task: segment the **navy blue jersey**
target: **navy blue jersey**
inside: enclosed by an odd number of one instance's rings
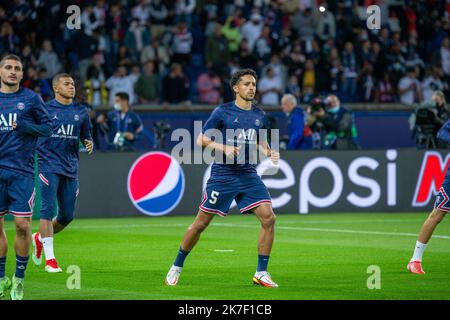
[[[259,140],[262,139],[267,140],[266,135],[260,136],[260,129],[264,129],[264,124],[266,123],[265,112],[259,108],[253,105],[250,110],[245,110],[237,107],[233,101],[216,107],[204,125],[202,132],[207,136],[211,137],[215,142],[232,146],[241,146],[240,155],[234,159],[234,164],[226,163],[225,155],[223,156],[222,163],[215,162],[212,167],[211,176],[237,175],[245,173],[249,173],[256,174],[256,158]],[[223,138],[221,142],[214,137],[213,131],[209,129],[214,129],[219,130]],[[227,135],[227,130],[235,133],[233,136]]]
[[[33,91],[25,88],[20,88],[16,93],[0,93],[0,167],[21,172],[28,175],[33,175],[34,169],[34,155],[38,136],[49,136],[51,133],[51,121],[41,97]],[[12,127],[15,120],[17,123],[17,127],[14,131]]]
[[[142,134],[143,127],[142,122],[139,116],[135,113],[131,111],[124,113],[117,111],[110,111],[107,116],[107,122],[109,129],[109,141],[112,143],[117,132],[126,133],[124,132],[129,132],[133,133],[134,137],[134,141],[125,140],[125,145],[132,145],[135,140],[139,139],[141,132]]]
[[[447,120],[443,126],[441,128],[437,134],[437,136],[440,140],[444,141],[449,144],[450,144],[450,120]],[[450,179],[450,166],[449,164],[446,175],[446,179]]]
[[[84,105],[75,102],[69,105],[64,105],[55,100],[51,100],[46,105],[48,112],[53,123],[53,132],[50,137],[38,139],[37,150],[39,161],[39,173],[54,173],[73,178],[77,178],[79,157],[79,139],[84,143],[84,139],[92,140],[90,132],[90,122],[87,109]]]

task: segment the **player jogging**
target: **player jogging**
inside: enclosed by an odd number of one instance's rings
[[[413,255],[407,267],[410,272],[417,274],[425,274],[422,267],[422,256],[433,233],[436,227],[443,219],[446,213],[450,211],[450,165],[447,164],[447,170],[445,178],[434,203],[434,208],[423,225],[418,237]],[[448,120],[438,132],[437,137],[445,142],[450,143],[450,120]]]
[[[0,97],[0,299],[5,298],[6,292],[11,287],[10,296],[12,300],[22,300],[24,293],[24,278],[29,256],[29,251],[31,244],[31,222],[34,200],[34,153],[38,136],[51,136],[51,121],[45,107],[44,103],[38,94],[30,90],[20,87],[20,82],[23,77],[23,66],[20,58],[14,55],[6,55],[0,62],[0,76],[1,80]],[[11,282],[5,275],[5,268],[8,244],[4,228],[4,218],[5,214],[13,214],[16,228],[16,235],[14,243],[16,255],[16,270]]]
[[[84,105],[74,102],[75,90],[74,79],[68,74],[63,73],[55,76],[52,81],[55,99],[48,102],[46,106],[53,123],[53,133],[50,137],[38,139],[37,148],[39,171],[38,175],[41,194],[41,204],[39,232],[32,235],[33,251],[32,258],[34,263],[39,266],[42,262],[42,250],[44,250],[46,261],[45,270],[51,273],[62,272],[54,256],[53,241],[53,236],[64,229],[73,220],[76,201],[79,192],[78,183],[79,141],[83,142],[88,152],[92,154],[93,144],[90,132],[90,122],[87,109]],[[58,212],[57,217],[53,219],[57,202]]]
[[[223,155],[224,163],[214,162],[211,171],[211,176],[207,183],[197,215],[194,221],[188,228],[181,243],[178,254],[165,279],[166,284],[172,286],[177,284],[185,259],[199,239],[201,234],[211,222],[215,214],[222,216],[226,216],[232,201],[236,201],[241,213],[254,213],[261,222],[261,229],[258,244],[258,261],[257,270],[253,277],[253,283],[267,287],[278,287],[267,271],[267,267],[274,237],[275,215],[272,209],[271,200],[268,190],[256,172],[256,164],[251,164],[247,156],[252,156],[247,152],[239,152],[250,150],[251,146],[259,145],[266,156],[270,156],[273,163],[277,165],[279,158],[279,153],[269,148],[266,137],[260,137],[256,134],[265,122],[265,113],[259,108],[252,104],[256,91],[256,73],[250,69],[243,69],[234,73],[231,79],[231,86],[236,96],[235,101],[221,105],[214,110],[204,126],[202,133],[198,138],[197,143],[204,147],[210,148]],[[239,133],[232,139],[227,139],[225,143],[217,138],[213,140],[212,136],[219,132],[225,138],[227,129]],[[242,154],[246,157],[244,162],[237,160]],[[226,163],[226,158],[233,159],[232,163]]]

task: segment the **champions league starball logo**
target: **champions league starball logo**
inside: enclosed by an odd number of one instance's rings
[[[159,216],[164,215],[172,211],[179,203],[184,193],[185,184],[185,180],[182,168],[176,160],[168,154],[161,152],[150,152],[143,155],[135,161],[129,172],[127,185],[130,199],[134,206],[141,212],[147,215],[154,216]]]

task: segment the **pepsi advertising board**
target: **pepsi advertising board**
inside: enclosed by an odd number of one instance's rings
[[[266,169],[263,162],[256,167],[271,195],[274,209],[277,214],[290,213],[307,214],[325,212],[386,212],[431,211],[434,199],[443,181],[450,158],[448,151],[418,151],[414,149],[393,149],[380,151],[310,151],[306,152],[298,151],[282,152],[279,170],[275,175],[264,175]],[[146,216],[179,215],[196,215],[202,195],[203,189],[209,175],[210,167],[206,164],[181,164],[168,153],[160,152],[148,153],[119,153],[113,154],[97,153],[88,158],[81,156],[80,181],[81,191],[87,195],[79,198],[76,216],[83,217]],[[239,214],[233,203],[230,213]]]

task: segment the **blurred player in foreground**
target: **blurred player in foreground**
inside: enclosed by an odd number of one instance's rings
[[[81,140],[89,154],[93,152],[93,144],[90,132],[90,121],[87,108],[73,100],[75,95],[75,85],[71,75],[62,73],[55,76],[52,82],[55,98],[46,104],[47,109],[53,122],[53,133],[51,137],[38,139],[37,148],[39,168],[39,184],[41,192],[41,207],[39,232],[32,234],[33,251],[32,258],[34,263],[39,266],[42,262],[42,249],[44,252],[46,260],[45,270],[51,273],[62,272],[55,258],[53,244],[53,236],[64,229],[73,220],[76,201],[79,192],[78,181],[79,141]],[[58,212],[57,217],[53,219],[57,202]]]
[[[417,274],[425,274],[421,263],[423,254],[432,235],[437,225],[442,221],[446,214],[446,213],[450,211],[450,165],[447,163],[447,172],[443,183],[436,198],[433,211],[432,211],[423,225],[418,237],[413,255],[407,267],[410,272]],[[438,132],[437,137],[446,143],[450,143],[450,120],[448,120]]]
[[[23,77],[23,66],[20,58],[14,55],[6,55],[0,62],[0,76],[1,80],[0,97],[0,300],[5,298],[6,291],[11,287],[10,295],[12,300],[22,300],[24,293],[24,278],[29,256],[29,251],[31,244],[31,219],[33,212],[34,199],[35,195],[34,188],[34,153],[38,136],[51,136],[51,121],[45,107],[44,103],[38,94],[30,90],[20,87],[20,82]],[[6,260],[8,244],[4,228],[4,217],[7,213],[14,216],[16,231],[14,246],[16,254],[16,270],[11,282],[5,275]]]
[[[196,244],[201,234],[211,222],[215,214],[225,217],[234,199],[242,214],[254,213],[260,221],[261,227],[258,244],[258,263],[256,272],[253,277],[253,283],[267,287],[278,287],[267,271],[267,267],[274,238],[275,215],[272,209],[271,198],[267,189],[256,171],[256,165],[249,159],[255,156],[258,149],[271,159],[273,164],[278,164],[279,158],[279,153],[269,148],[266,135],[260,131],[264,126],[266,120],[264,111],[252,104],[256,91],[256,73],[250,69],[243,69],[234,73],[231,80],[231,86],[236,96],[235,101],[221,105],[214,110],[204,126],[202,132],[197,139],[197,143],[206,148],[212,149],[222,157],[222,161],[217,161],[212,165],[211,176],[207,183],[196,219],[188,228],[182,241],[176,260],[166,276],[165,283],[172,286],[177,284],[186,257]],[[226,133],[230,129],[235,133],[231,139]]]

